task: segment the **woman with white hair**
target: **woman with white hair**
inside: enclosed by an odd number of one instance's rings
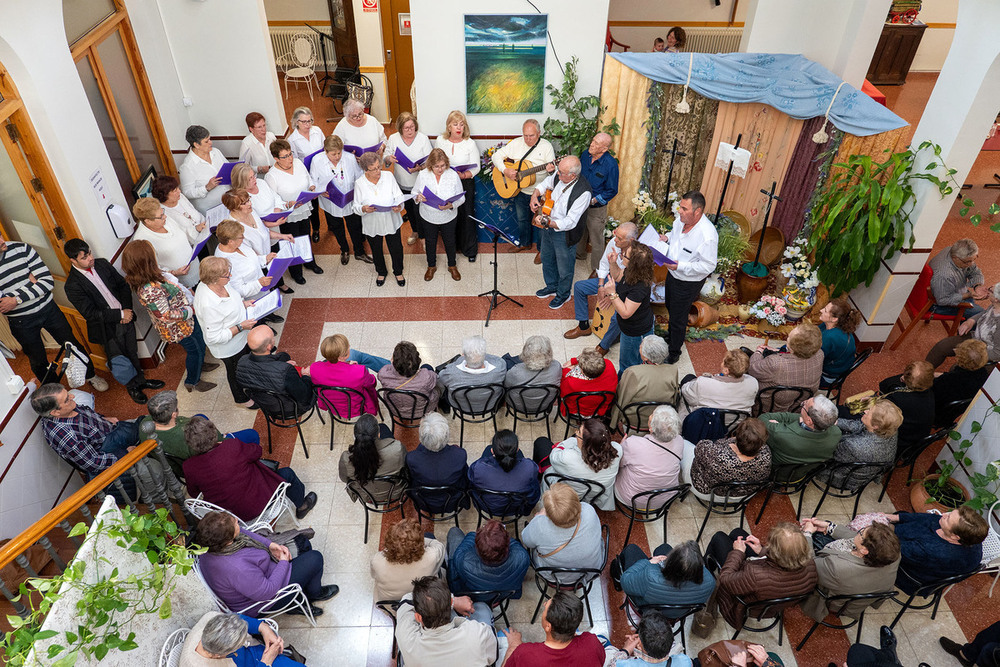
[[[468,485],[468,476],[467,451],[459,446],[447,444],[450,437],[450,421],[439,413],[433,412],[424,416],[419,427],[419,445],[406,455],[406,466],[409,470],[411,487],[424,486],[433,487],[444,486],[456,490],[466,489]],[[432,493],[427,504],[429,509],[441,508],[437,511],[446,511],[447,494],[441,494],[440,498],[435,498]]]
[[[503,359],[497,356],[487,354],[486,340],[481,336],[472,336],[462,340],[462,355],[439,373],[439,382],[449,391],[449,404],[456,406],[454,395],[456,391],[466,388],[494,384],[503,384],[506,373],[506,365]],[[485,390],[479,392],[471,391],[466,394],[467,401],[458,406],[468,412],[482,412],[491,394]]]
[[[533,335],[525,340],[519,359],[509,358],[508,363],[515,364],[507,370],[504,380],[504,386],[509,390],[518,387],[551,385],[558,387],[561,380],[562,368],[560,363],[554,359],[550,340],[547,336]],[[526,412],[535,412],[547,394],[539,390],[518,392],[513,405],[519,410]],[[508,393],[508,403],[512,400]]]
[[[668,406],[658,406],[648,419],[649,434],[645,436],[634,435],[622,440],[622,454],[614,489],[615,497],[621,502],[627,505],[637,493],[674,486],[680,483],[681,460],[683,455],[684,441],[680,436],[681,422],[675,408]],[[659,508],[671,497],[665,494],[654,498],[649,503],[649,507]]]
[[[182,647],[179,667],[198,667],[202,665],[239,665],[243,667],[253,667],[259,665],[267,665],[271,667],[287,667],[306,663],[301,655],[279,637],[267,622],[239,614],[212,611],[205,614],[189,632]],[[255,640],[254,635],[262,637],[263,645]]]
[[[343,109],[344,115],[332,132],[344,141],[344,149],[359,159],[364,152],[375,152],[381,159],[387,139],[383,126],[377,119],[365,112],[364,105],[358,100],[351,98],[344,102]]]
[[[313,114],[309,108],[303,106],[295,109],[291,115],[289,123],[293,131],[288,136],[288,141],[291,145],[294,157],[305,162],[306,157],[315,153],[323,148],[324,136],[323,131],[315,125]]]

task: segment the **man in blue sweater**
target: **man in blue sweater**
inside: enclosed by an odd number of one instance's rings
[[[979,567],[982,557],[982,544],[988,533],[988,525],[981,515],[967,505],[942,515],[919,513],[898,513],[884,516],[894,525],[895,533],[900,542],[901,556],[901,565],[896,585],[907,594],[912,593],[917,587],[910,577],[923,584],[974,571]]]

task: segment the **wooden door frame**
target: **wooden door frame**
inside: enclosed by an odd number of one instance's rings
[[[387,107],[390,120],[395,119],[398,115],[400,107],[398,97],[398,90],[395,82],[397,74],[395,60],[391,57],[386,57],[386,51],[391,49],[392,53],[396,53],[394,21],[391,0],[383,0],[379,9],[383,43],[383,54],[385,86],[387,97]]]

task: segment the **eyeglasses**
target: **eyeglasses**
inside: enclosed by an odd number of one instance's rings
[[[167,216],[166,216],[164,212],[161,211],[161,214],[157,216],[153,216],[152,220],[153,219],[161,220],[165,220]]]
[[[310,118],[310,119],[299,118],[299,122],[303,124],[313,124],[314,120]]]
[[[292,153],[286,153],[288,154],[280,155],[276,159],[283,160],[292,157]]]
[[[357,113],[350,114],[348,117],[355,120],[360,119],[364,117],[364,112],[355,112]]]

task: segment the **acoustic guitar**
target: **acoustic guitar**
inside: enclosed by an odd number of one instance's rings
[[[524,188],[534,185],[536,180],[535,174],[545,170],[549,164],[553,164],[562,158],[558,156],[555,160],[537,166],[527,160],[521,161],[521,168],[516,174],[516,179],[512,180],[505,176],[502,169],[493,168],[492,179],[497,192],[502,198],[508,199],[514,197]],[[516,169],[518,161],[508,158],[504,158],[504,168]]]
[[[552,197],[553,189],[546,189],[543,203],[533,218],[532,222],[534,226],[542,228],[548,228],[551,214],[555,204],[555,202]]]

